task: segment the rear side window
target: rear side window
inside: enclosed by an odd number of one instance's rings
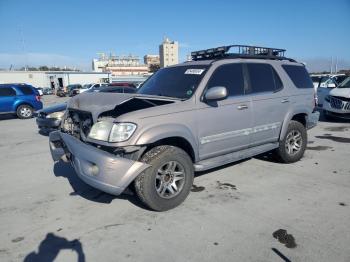
[[[228,96],[232,96],[243,95],[244,93],[244,85],[243,68],[242,64],[234,63],[236,64],[229,64],[223,65],[219,67],[215,70],[208,83],[208,88],[219,86],[223,86],[227,88],[228,94]]]
[[[272,92],[278,91],[279,90],[283,88],[281,80],[276,72],[271,65],[267,64],[257,63],[247,63],[247,67],[250,81],[250,88],[251,93]]]
[[[18,89],[25,95],[32,95],[34,92],[32,88],[28,86],[18,86]]]
[[[0,97],[12,96],[16,96],[16,92],[13,88],[7,87],[3,87],[5,88],[0,88]]]
[[[297,88],[313,88],[313,82],[312,82],[310,77],[304,66],[288,65],[282,65],[283,68],[286,72],[294,84]]]

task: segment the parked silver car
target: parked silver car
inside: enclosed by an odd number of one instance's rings
[[[116,195],[120,194],[132,183],[135,187],[136,193],[143,202],[152,209],[162,211],[174,208],[184,201],[191,189],[195,171],[203,171],[242,159],[273,150],[283,163],[291,163],[299,160],[303,156],[307,143],[307,129],[316,125],[320,114],[314,111],[315,104],[313,84],[303,64],[283,56],[285,50],[259,47],[234,45],[193,52],[192,61],[161,69],[146,81],[136,94],[112,94],[100,93],[92,94],[84,93],[70,100],[60,130],[50,134],[50,149],[54,160],[70,161],[74,167],[78,176],[88,184],[103,191]],[[238,49],[233,53],[229,53],[229,49]]]

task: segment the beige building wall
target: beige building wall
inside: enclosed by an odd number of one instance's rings
[[[159,47],[160,62],[160,66],[162,67],[166,67],[171,65],[178,64],[178,42],[174,41],[171,41],[167,38],[165,38],[163,42]]]

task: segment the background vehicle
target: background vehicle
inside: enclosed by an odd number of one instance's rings
[[[91,89],[97,90],[98,89],[104,86],[106,86],[109,84],[105,83],[95,83],[93,84],[87,84],[83,85],[83,86],[79,91],[79,93],[82,93],[87,91]]]
[[[43,94],[45,95],[49,95],[53,94],[53,90],[51,88],[47,87],[45,88],[43,88]]]
[[[37,112],[36,123],[39,129],[40,130],[44,132],[50,131],[56,129],[60,126],[62,118],[66,109],[67,105],[67,103],[63,103],[45,108]]]
[[[15,113],[19,118],[24,119],[31,118],[36,110],[42,109],[43,105],[40,100],[40,96],[37,90],[32,86],[24,84],[0,84],[0,114]]]
[[[37,115],[36,122],[39,129],[44,132],[51,131],[59,128],[63,116],[67,106],[67,103],[59,104],[39,110]],[[93,88],[89,89],[86,93],[98,92],[113,93],[135,93],[136,89],[131,87],[119,86],[103,86],[98,88],[94,90]]]
[[[37,90],[40,96],[43,96],[44,95],[43,88],[38,87],[34,88]]]
[[[322,107],[323,103],[325,97],[329,94],[330,90],[336,87],[343,81],[348,77],[344,74],[323,74],[319,75],[311,75],[311,78],[313,82],[315,90],[316,90],[317,94],[318,102],[318,106]]]
[[[348,77],[337,87],[331,90],[330,89],[329,95],[326,96],[323,104],[323,108],[324,116],[329,119],[333,118],[331,117],[336,117],[341,118],[350,119],[350,77]]]
[[[64,97],[68,95],[70,97],[75,95],[79,93],[79,89],[83,88],[82,87],[82,85],[78,84],[71,84],[73,85],[69,85],[64,88],[58,89],[56,93],[57,96]]]
[[[117,195],[133,182],[139,199],[152,209],[162,211],[176,207],[184,201],[191,189],[195,171],[206,170],[273,150],[276,156],[284,163],[293,163],[302,158],[307,144],[307,130],[317,124],[319,112],[315,112],[315,101],[313,85],[304,65],[284,56],[285,50],[272,48],[235,45],[192,52],[192,61],[160,69],[145,82],[136,94],[121,94],[87,93],[70,99],[60,131],[50,133],[50,151],[55,162],[61,159],[71,161],[79,177],[88,184],[103,191]],[[237,49],[235,53],[227,53],[231,49]]]

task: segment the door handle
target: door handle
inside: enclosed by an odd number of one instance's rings
[[[236,109],[241,110],[248,109],[248,106],[246,105],[240,105],[236,107],[238,108]]]
[[[285,99],[281,100],[281,103],[285,103],[289,102],[289,99]]]

